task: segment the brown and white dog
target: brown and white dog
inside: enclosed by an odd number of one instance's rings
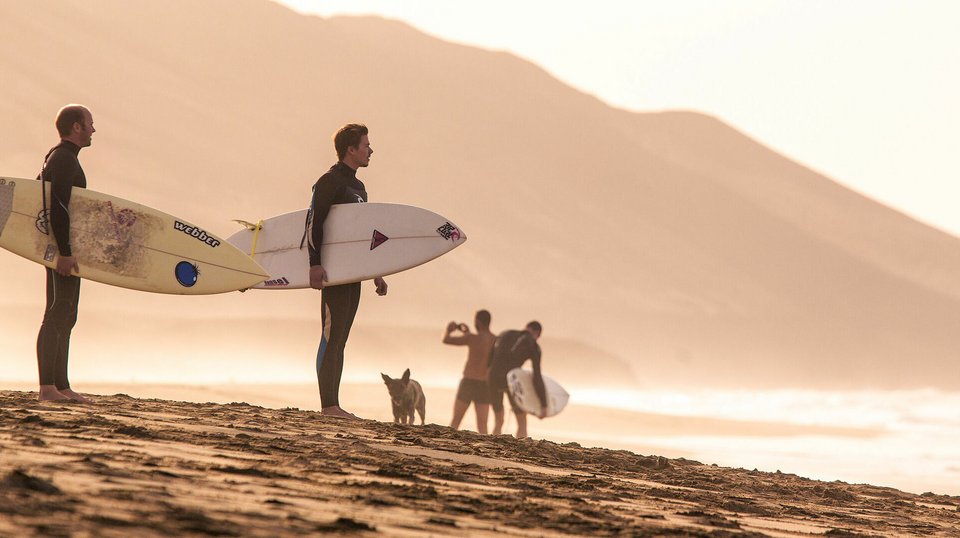
[[[385,374],[381,374],[386,385],[390,396],[395,423],[408,424],[414,424],[415,418],[415,410],[419,413],[422,426],[425,422],[425,397],[421,386],[417,381],[410,379],[410,371],[408,367],[400,379],[393,379]]]

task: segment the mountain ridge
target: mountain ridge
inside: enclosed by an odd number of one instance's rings
[[[80,154],[91,187],[173,212],[225,237],[234,231],[231,219],[253,220],[305,207],[312,183],[334,162],[330,133],[343,123],[360,120],[371,126],[372,162],[360,174],[373,200],[424,206],[452,218],[471,238],[463,248],[415,270],[390,277],[389,298],[364,298],[357,324],[434,326],[487,307],[504,328],[540,318],[549,334],[580,341],[626,361],[647,377],[701,383],[812,384],[839,379],[849,385],[960,387],[960,374],[950,367],[960,348],[953,330],[960,317],[960,241],[883,206],[779,154],[715,117],[688,111],[643,113],[620,110],[567,86],[541,68],[503,52],[482,50],[433,38],[399,22],[374,17],[306,17],[267,1],[151,2],[46,0],[0,5],[0,15],[12,23],[0,59],[0,72],[11,82],[0,87],[0,113],[10,128],[0,133],[0,174],[34,178],[43,153],[56,142],[51,116],[66,102],[83,102],[92,108],[98,129],[93,146]],[[198,299],[141,295],[96,285],[85,289],[82,311],[148,311],[159,320],[177,319],[185,309],[213,320],[229,311],[318,319],[318,298],[314,292],[247,293]],[[42,304],[42,271],[3,255],[0,280],[25,283],[7,291],[6,304]],[[77,44],[71,32],[78,27],[90,29]],[[181,344],[203,345],[198,337]]]

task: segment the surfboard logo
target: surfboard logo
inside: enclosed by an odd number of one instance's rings
[[[278,279],[268,280],[263,282],[263,287],[282,287],[289,286],[290,282],[286,277],[282,277]]]
[[[180,284],[185,287],[192,287],[198,280],[200,272],[197,266],[187,261],[180,261],[175,268],[175,277]]]
[[[443,238],[447,240],[451,240],[451,239],[455,241],[460,239],[461,235],[458,229],[451,224],[450,222],[446,222],[445,224],[437,229],[437,231]]]
[[[203,230],[193,226],[184,223],[177,220],[178,221],[174,221],[174,228],[178,231],[182,232],[214,248],[220,245],[220,241],[213,236],[208,234]]]
[[[374,229],[370,247],[370,251],[374,249],[386,242],[389,238],[387,236],[375,229]]]
[[[49,235],[49,223],[50,209],[44,209],[39,212],[36,219],[35,223],[36,229],[40,232],[45,235]]]

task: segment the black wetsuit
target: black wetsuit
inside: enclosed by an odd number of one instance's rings
[[[503,395],[507,388],[507,374],[510,370],[522,366],[529,358],[532,362],[534,377],[534,388],[541,402],[546,402],[546,394],[541,372],[541,351],[536,339],[528,330],[509,330],[501,333],[496,338],[490,357],[488,380],[491,401],[491,405],[497,414],[503,411]],[[511,406],[516,412],[518,408],[511,397]]]
[[[40,385],[55,385],[59,391],[70,387],[67,372],[67,367],[71,332],[77,320],[80,286],[80,278],[76,276],[62,276],[53,269],[46,268],[46,308],[37,341],[37,351]],[[64,141],[50,150],[40,177],[50,184],[46,186],[49,193],[49,229],[56,241],[60,257],[72,256],[70,241],[70,222],[69,205],[73,187],[86,188],[86,178],[78,159],[80,147],[68,141]]]
[[[325,286],[322,290],[322,314],[323,332],[316,359],[316,367],[322,407],[339,406],[339,389],[343,368],[344,348],[359,305],[361,287],[360,282],[333,286]],[[364,185],[356,176],[356,171],[339,161],[315,183],[313,190],[313,195],[307,222],[308,243],[310,266],[323,265],[320,250],[323,239],[323,225],[332,204],[361,203],[368,201]]]

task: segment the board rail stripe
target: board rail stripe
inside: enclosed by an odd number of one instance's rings
[[[393,241],[404,239],[437,239],[447,241],[438,235],[420,235],[416,236],[390,236],[390,240]],[[322,246],[333,245],[356,244],[369,244],[369,239],[359,239],[357,240],[341,241],[335,242],[323,243]],[[291,250],[295,248],[287,247],[277,248],[257,251],[256,254],[260,254],[260,255]],[[302,250],[306,249],[306,245],[302,247],[296,248],[296,250]]]

